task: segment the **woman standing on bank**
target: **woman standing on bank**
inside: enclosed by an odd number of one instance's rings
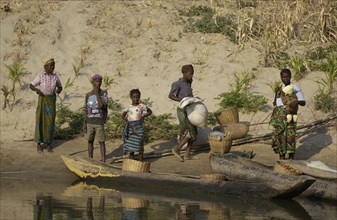
[[[297,123],[293,120],[287,123],[287,111],[285,106],[281,98],[283,88],[291,84],[291,71],[288,69],[282,69],[280,73],[281,81],[282,79],[282,84],[277,88],[275,92],[275,96],[273,104],[275,106],[271,118],[270,123],[274,128],[272,139],[272,147],[275,153],[279,154],[279,158],[282,160],[286,159],[286,155],[288,155],[288,159],[294,159],[294,156],[296,148],[296,127]],[[305,102],[303,94],[299,86],[292,84],[293,88],[293,92],[297,97],[298,105],[305,106]]]
[[[55,66],[55,62],[53,58],[46,60],[44,66],[44,72],[37,75],[30,85],[30,89],[34,91],[38,94],[38,102],[36,114],[35,135],[34,139],[37,144],[37,153],[43,153],[43,150],[41,146],[41,142],[47,144],[47,148],[48,152],[53,152],[51,145],[54,137],[55,126],[56,108],[56,93],[59,94],[62,90],[62,85],[60,80],[58,76],[54,72]]]

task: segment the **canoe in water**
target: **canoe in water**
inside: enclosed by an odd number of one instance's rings
[[[300,194],[312,184],[316,180],[309,178],[298,178],[294,181],[290,181],[286,184],[281,184],[267,181],[263,183],[264,184],[245,181],[217,181],[199,178],[184,176],[176,174],[144,173],[125,171],[104,163],[87,158],[65,156],[61,156],[68,169],[82,179],[92,182],[100,182],[111,187],[124,187],[133,188],[137,191],[146,191],[168,196],[179,194],[186,197],[208,196],[213,197],[235,197],[242,198],[246,197],[263,198],[292,198]]]
[[[258,183],[263,183],[269,181],[281,184],[286,184],[286,185],[290,182],[297,181],[301,179],[304,180],[306,179],[309,180],[315,179],[315,181],[307,187],[307,188],[301,195],[308,197],[322,198],[324,199],[337,200],[337,185],[336,181],[332,181],[320,179],[317,179],[311,176],[305,175],[300,175],[296,176],[283,174],[275,172],[266,166],[264,167],[263,165],[246,158],[240,157],[234,154],[228,153],[230,154],[211,154],[210,158],[210,162],[211,166],[213,172],[220,173],[225,175],[227,179],[233,180],[250,181]]]

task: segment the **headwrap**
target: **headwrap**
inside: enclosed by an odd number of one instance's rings
[[[55,63],[54,58],[49,58],[44,61],[44,65],[47,65],[51,63]]]
[[[96,73],[97,74],[92,75],[92,79],[93,81],[98,80],[102,80],[102,76]]]

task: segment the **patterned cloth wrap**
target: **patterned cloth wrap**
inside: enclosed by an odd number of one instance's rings
[[[143,118],[142,117],[144,110],[145,112],[147,108],[144,104],[140,104],[136,106],[131,105],[123,110],[123,112],[127,112],[127,117],[128,121],[125,125],[123,131],[122,137],[124,142],[124,146],[123,151],[129,153],[134,152],[138,152],[142,153],[144,150],[143,142],[144,138],[144,129],[142,123]]]
[[[142,121],[139,120],[126,123],[123,132],[124,149],[123,147],[124,152],[129,152],[127,153],[134,152],[143,152],[144,150],[143,142],[144,136],[144,129],[142,125]]]
[[[296,148],[296,122],[291,121],[293,122],[288,123],[286,118],[287,112],[285,106],[276,106],[273,111],[270,121],[270,125],[274,127],[272,139],[272,147],[275,153],[281,154],[285,154],[294,153]]]
[[[35,138],[35,142],[42,143],[51,144],[53,140],[54,136],[55,128],[56,106],[56,95],[47,95],[43,96],[39,96],[38,99],[38,104],[36,114]]]
[[[180,108],[181,107],[177,107],[177,115],[179,122],[180,132],[179,136],[181,141],[185,136],[189,134],[191,137],[191,141],[195,141],[197,137],[197,127],[192,124],[189,120],[187,116],[187,114],[185,110]]]

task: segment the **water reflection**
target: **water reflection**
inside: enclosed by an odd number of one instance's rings
[[[52,196],[49,195],[45,196],[39,194],[39,192],[36,196],[36,201],[34,205],[33,204],[34,216],[34,220],[51,220],[53,215],[52,210]]]
[[[105,197],[103,196],[102,195],[99,199],[99,203],[98,207],[97,212],[96,211],[94,215],[93,206],[93,201],[92,203],[93,198],[92,197],[88,197],[87,199],[86,214],[87,215],[83,216],[83,219],[88,220],[93,220],[95,219],[100,220],[104,219],[104,213]]]
[[[289,200],[251,200],[247,201],[234,198],[221,198],[217,201],[200,198],[196,195],[193,199],[178,196],[166,197],[156,194],[148,194],[139,190],[139,192],[118,189],[106,187],[101,187],[97,185],[84,182],[78,182],[58,192],[59,187],[55,185],[30,185],[26,182],[18,182],[12,181],[8,183],[1,181],[1,214],[0,219],[75,219],[130,219],[134,220],[143,219],[177,219],[182,220],[193,219],[310,219],[334,219],[337,215],[336,202],[332,202],[303,199]]]

